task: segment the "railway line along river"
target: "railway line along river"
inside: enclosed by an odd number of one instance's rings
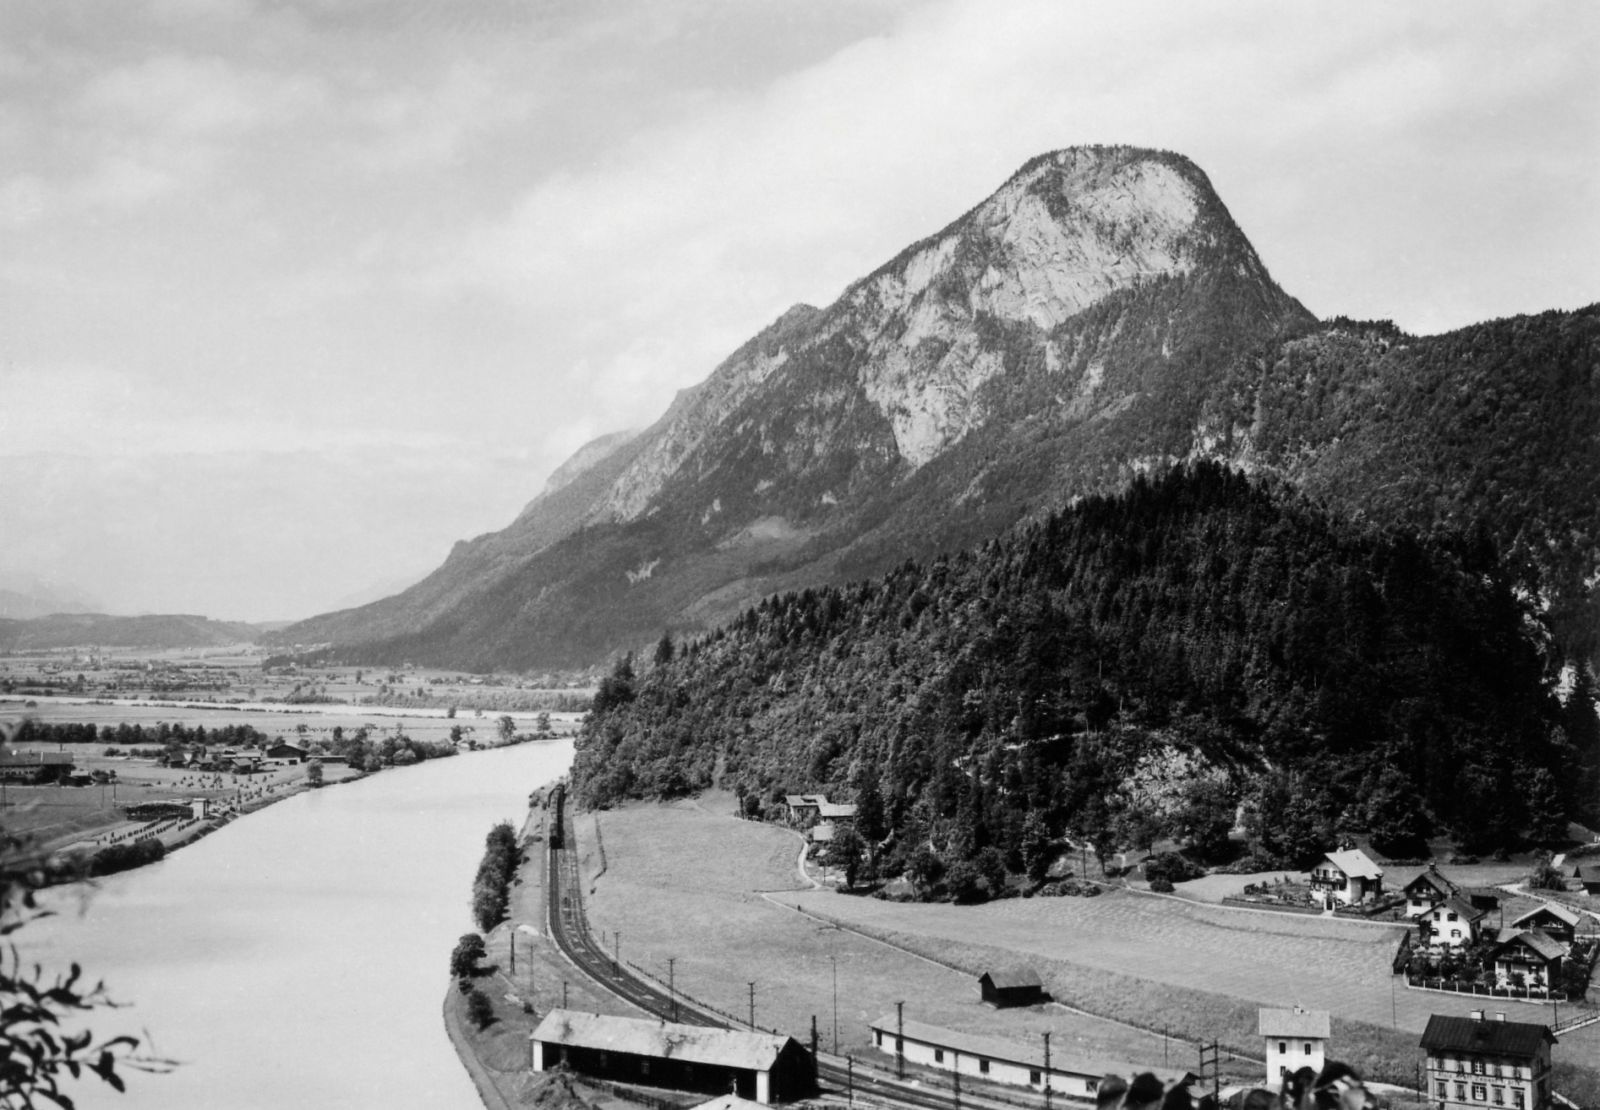
[[[530,791],[565,772],[572,758],[570,740],[519,745],[385,771],[358,782],[301,794],[235,823],[154,865],[105,879],[84,901],[65,889],[47,892],[57,916],[32,923],[13,935],[25,962],[41,962],[50,974],[79,961],[91,982],[102,977],[125,1010],[95,1010],[88,1023],[100,1037],[122,1032],[148,1037],[147,1047],[182,1064],[168,1076],[126,1071],[128,1093],[119,1095],[92,1077],[67,1088],[82,1108],[358,1108],[471,1110],[482,1105],[443,1028],[440,1004],[455,939],[473,928],[469,912],[471,885],[490,826],[504,818],[520,826]]]

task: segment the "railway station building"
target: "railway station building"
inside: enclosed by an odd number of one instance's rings
[[[560,1009],[549,1012],[530,1037],[533,1070],[540,1073],[563,1065],[592,1078],[711,1094],[733,1093],[764,1105],[811,1096],[816,1090],[815,1062],[809,1052],[792,1038],[774,1034],[712,1028],[646,1019],[617,1017]]]
[[[873,1046],[890,1056],[903,1055],[905,1062],[989,1082],[1044,1090],[1047,1075],[1052,1094],[1094,1101],[1101,1081],[1110,1074],[1128,1078],[1137,1072],[1150,1071],[1167,1087],[1195,1081],[1195,1073],[1181,1069],[1153,1069],[1116,1062],[1054,1054],[1046,1065],[1043,1043],[1024,1045],[989,1037],[960,1032],[909,1020],[901,1022],[891,1014],[871,1024]]]

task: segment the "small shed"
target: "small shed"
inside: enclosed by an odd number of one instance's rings
[[[998,1007],[1031,1005],[1043,1001],[1044,994],[1042,981],[1036,971],[1029,967],[1021,966],[1006,969],[986,971],[978,978],[983,1002]]]
[[[585,1075],[622,1082],[715,1094],[730,1092],[762,1104],[808,1097],[815,1092],[815,1063],[809,1052],[791,1037],[556,1009],[549,1012],[530,1037],[533,1070],[540,1073],[564,1064]]]

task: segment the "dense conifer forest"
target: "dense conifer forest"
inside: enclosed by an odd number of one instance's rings
[[[1420,851],[1423,835],[1445,830],[1473,851],[1564,835],[1564,821],[1600,798],[1600,737],[1579,696],[1561,699],[1545,628],[1485,534],[1416,533],[1349,520],[1282,485],[1203,462],[1137,481],[1123,495],[1091,497],[970,551],[902,566],[877,580],[769,597],[711,635],[680,645],[664,636],[650,661],[624,662],[602,685],[580,739],[572,778],[581,803],[601,807],[629,798],[678,796],[716,784],[736,789],[753,815],[790,792],[816,790],[859,803],[858,825],[885,874],[968,864],[987,872],[1037,870],[1045,844],[1068,834],[1101,854],[1174,835],[1213,857],[1228,850],[1227,830],[1242,802],[1253,851],[1287,865],[1361,832],[1392,851]]]

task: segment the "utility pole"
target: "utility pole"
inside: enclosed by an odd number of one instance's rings
[[[960,1085],[959,1052],[953,1050],[953,1089],[955,1106],[959,1109],[960,1103]]]
[[[613,933],[613,966],[614,974],[620,975],[620,930]]]
[[[752,1031],[756,1029],[755,1020],[755,981],[748,981],[749,995],[749,1026]]]
[[[903,1027],[903,1001],[896,1001],[897,1015],[896,1056],[896,1077],[903,1080],[904,1074]]]
[[[568,1008],[568,981],[563,980],[562,987],[562,1007],[564,1010]]]
[[[847,1056],[847,1105],[853,1107],[853,1057]]]
[[[811,1019],[810,1050],[814,1061],[817,1054],[818,1040],[818,1035],[816,1015],[812,1014]]]
[[[1043,1034],[1044,1056],[1044,1073],[1043,1077],[1044,1083],[1044,1100],[1046,1110],[1051,1110],[1052,1102],[1050,1044],[1050,1034],[1047,1030]]]
[[[669,972],[669,997],[671,1001],[672,1015],[672,1021],[677,1022],[679,1018],[678,1005],[675,994],[675,957],[668,958]]]
[[[838,1001],[837,978],[837,964],[835,954],[830,954],[830,962],[832,966],[833,1012],[832,1042],[834,1055],[838,1054]]]

